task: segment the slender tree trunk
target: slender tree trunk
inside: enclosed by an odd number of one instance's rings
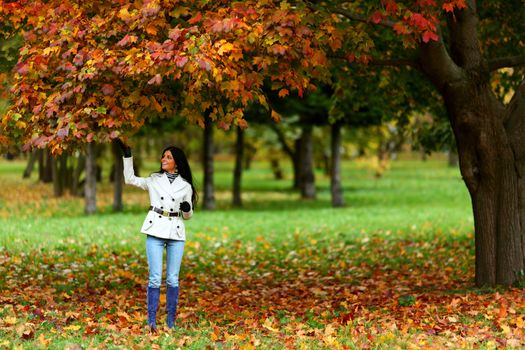
[[[272,172],[275,180],[281,180],[284,178],[283,171],[282,171],[278,157],[270,155],[270,159],[269,159]]]
[[[344,202],[343,191],[341,181],[341,123],[336,123],[331,126],[331,158],[330,173],[331,185],[332,207],[342,207],[346,204]]]
[[[40,150],[41,149],[32,151],[28,160],[28,162],[25,169],[23,173],[23,178],[28,178],[30,177],[34,167],[34,164],[37,162],[39,154]]]
[[[86,175],[84,191],[85,199],[85,213],[89,215],[96,213],[96,171],[97,173],[96,164],[96,145],[92,142],[86,144],[86,167],[85,171]]]
[[[123,188],[123,161],[120,149],[118,145],[114,141],[112,144],[112,152],[114,159],[113,179],[114,183],[113,209],[113,211],[117,212],[121,212],[123,209],[123,202],[122,198]]]
[[[316,199],[316,194],[315,181],[313,159],[313,144],[312,140],[313,130],[313,126],[308,125],[303,128],[303,132],[301,138],[301,150],[300,148],[301,156],[300,173],[301,195],[303,199]]]
[[[203,199],[203,209],[210,210],[215,209],[214,183],[214,179],[213,134],[213,126],[210,120],[206,117],[205,121],[204,136],[203,159],[204,184]]]
[[[302,183],[302,179],[301,175],[303,159],[302,158],[304,155],[302,151],[302,145],[303,141],[302,136],[294,141],[295,151],[291,154],[292,159],[293,173],[294,178],[293,179],[293,189],[299,190],[303,187]]]
[[[283,150],[285,154],[289,156],[292,162],[293,170],[293,189],[300,189],[300,181],[299,177],[300,169],[300,162],[301,164],[300,158],[301,154],[299,151],[301,147],[301,142],[300,138],[295,141],[295,150],[290,147],[286,141],[284,133],[275,125],[271,124],[272,129],[274,130],[277,136]]]
[[[39,181],[43,181],[44,175],[45,166],[44,161],[44,157],[45,149],[38,149],[37,154],[38,152],[37,162],[38,160],[38,177]]]
[[[76,156],[76,163],[73,170],[72,178],[70,186],[70,191],[71,195],[76,196],[80,195],[79,194],[80,184],[80,177],[85,168],[86,159],[84,155],[84,154],[81,153],[77,158]]]
[[[53,181],[52,170],[53,164],[52,157],[50,152],[46,147],[43,151],[42,171],[40,180],[45,183],[49,183]]]
[[[233,199],[232,204],[236,207],[241,207],[242,205],[241,184],[243,167],[243,163],[244,135],[244,130],[237,126],[237,140],[235,150],[235,164],[233,180]]]
[[[63,196],[66,183],[67,171],[67,154],[63,154],[59,156],[51,156],[52,168],[52,174],[54,194],[55,197],[59,197]]]

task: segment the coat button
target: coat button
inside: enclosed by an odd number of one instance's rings
[[[173,208],[171,208],[170,211],[173,211]]]
[[[165,197],[161,197],[161,200],[165,199],[163,198]]]
[[[173,219],[170,217],[169,220],[170,221]]]
[[[159,214],[159,218],[162,218],[161,214],[160,216]]]
[[[175,200],[173,197],[172,199],[173,203]]]
[[[161,206],[160,209],[163,209],[163,206]]]
[[[150,219],[149,223],[151,224],[152,222]]]
[[[180,228],[180,226],[177,226],[177,228]]]

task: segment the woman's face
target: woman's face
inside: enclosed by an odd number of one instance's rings
[[[170,173],[174,173],[176,170],[176,164],[171,152],[172,151],[167,150],[163,155],[161,159],[161,168],[165,171]]]

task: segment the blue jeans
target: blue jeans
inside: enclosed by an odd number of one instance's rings
[[[147,235],[146,242],[146,248],[149,270],[149,277],[148,286],[154,288],[160,288],[162,280],[162,268],[164,248],[166,248],[167,255],[166,282],[168,286],[175,287],[179,287],[179,280],[178,280],[183,253],[185,241],[174,240],[158,238],[153,236]]]

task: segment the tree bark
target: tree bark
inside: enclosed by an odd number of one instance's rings
[[[211,210],[215,209],[214,183],[214,179],[213,134],[213,126],[211,122],[207,116],[205,120],[204,135],[203,160],[204,186],[203,197],[203,209],[207,210]]]
[[[53,164],[51,153],[46,147],[43,151],[42,165],[40,175],[41,175],[40,180],[45,183],[49,183],[52,182],[53,178],[52,171],[52,162]]]
[[[63,196],[66,185],[67,179],[67,154],[63,154],[59,156],[51,156],[52,168],[52,174],[54,194],[55,197],[59,197]]]
[[[525,129],[525,110],[521,88],[516,94],[512,102],[507,107],[497,100],[490,86],[488,66],[481,54],[477,34],[477,18],[475,1],[467,1],[467,9],[454,12],[448,22],[450,45],[450,55],[442,41],[421,45],[420,65],[422,70],[434,84],[443,97],[457,145],[461,174],[471,196],[475,228],[476,274],[475,278],[477,286],[510,285],[522,279],[525,263],[523,225],[524,210],[523,201],[524,179],[522,169],[525,158],[525,145],[523,141],[523,133]]]
[[[39,152],[41,152],[40,148],[39,150],[35,150],[32,152],[31,153],[27,164],[25,169],[23,173],[23,178],[28,178],[30,177],[34,167],[35,162],[38,160]]]
[[[315,178],[314,174],[313,157],[313,141],[312,143],[313,128],[311,125],[303,126],[303,130],[301,138],[301,144],[300,151],[301,155],[300,174],[300,183],[301,193],[302,199],[315,199],[316,197]]]
[[[300,160],[301,154],[299,150],[300,148],[301,142],[300,138],[294,141],[295,150],[290,147],[286,141],[284,133],[275,125],[271,124],[272,128],[275,132],[281,145],[282,149],[290,158],[292,163],[293,169],[293,182],[292,189],[300,189],[300,180],[299,176],[300,170],[300,165],[301,161]]]
[[[344,202],[343,191],[341,181],[341,136],[341,124],[336,123],[331,126],[331,162],[330,166],[331,192],[331,199],[333,207],[342,207],[346,204]]]
[[[232,202],[233,206],[238,207],[242,206],[241,184],[243,167],[243,162],[244,136],[244,130],[237,126],[237,139],[235,149],[235,163],[233,181],[233,198]]]
[[[114,185],[113,208],[113,212],[121,212],[123,209],[123,202],[122,198],[123,190],[123,161],[120,148],[114,141],[112,144],[112,152],[114,159],[114,169],[113,177]]]
[[[84,191],[85,195],[85,213],[89,215],[96,213],[96,171],[97,173],[96,164],[96,145],[92,142],[86,144],[86,163],[85,172],[86,174]]]
[[[76,156],[76,164],[75,164],[73,172],[71,181],[70,188],[71,195],[76,196],[80,195],[81,196],[83,194],[79,194],[80,185],[80,177],[85,168],[86,159],[84,155],[84,154],[81,153],[77,158]]]

